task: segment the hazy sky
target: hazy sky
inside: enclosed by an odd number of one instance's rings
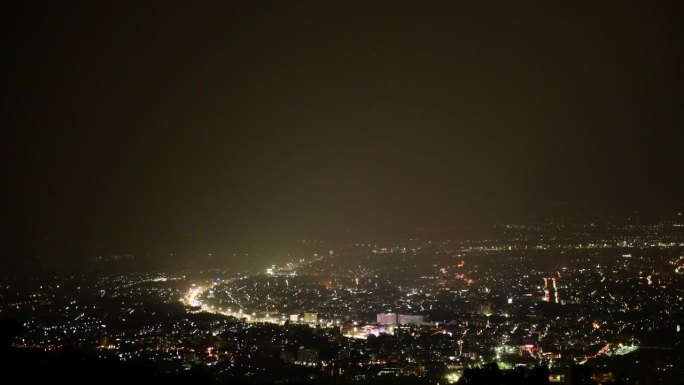
[[[40,2],[8,1],[0,5],[2,36],[2,151],[4,254],[31,249],[47,238],[67,253],[162,250],[183,246],[222,250],[238,240],[334,234],[345,229],[384,231],[417,225],[466,223],[527,215],[563,203],[582,210],[623,210],[682,207],[684,192],[684,113],[681,2],[410,2],[228,1],[212,6],[195,2]]]

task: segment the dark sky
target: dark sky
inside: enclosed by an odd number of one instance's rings
[[[282,237],[330,236],[347,229],[372,233],[420,225],[464,224],[508,218],[524,218],[555,207],[591,212],[679,209],[684,201],[684,67],[680,2],[420,2],[227,2],[214,6],[192,2],[132,2],[2,1],[2,107],[3,253],[31,252],[48,239],[62,253],[155,252],[184,247],[221,251],[245,240],[269,242]]]

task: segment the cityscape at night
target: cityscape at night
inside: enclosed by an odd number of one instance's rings
[[[0,259],[0,383],[79,383],[423,385],[684,385],[684,46],[681,2],[538,2],[346,1],[102,2],[12,0],[0,5],[3,55],[1,116],[3,197]]]
[[[333,382],[374,383],[401,376],[419,383],[468,383],[470,369],[496,364],[495,371],[525,378],[542,374],[552,383],[566,383],[578,367],[592,367],[587,376],[598,383],[650,379],[662,384],[682,382],[684,361],[684,215],[677,213],[667,220],[639,224],[629,219],[607,223],[570,223],[550,220],[532,224],[500,224],[476,230],[486,237],[472,237],[473,228],[416,229],[415,237],[387,243],[332,243],[321,240],[301,240],[287,262],[249,269],[220,268],[165,270],[134,271],[135,255],[114,255],[92,259],[80,272],[45,274],[31,278],[3,277],[1,313],[23,323],[11,346],[20,351],[41,351],[50,355],[72,346],[101,360],[138,363],[153,362],[154,372],[176,375],[191,373],[218,381],[329,383]]]

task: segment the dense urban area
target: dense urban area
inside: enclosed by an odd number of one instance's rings
[[[289,254],[289,260],[266,264],[256,269],[235,269],[214,258],[215,268],[152,269],[145,272],[135,271],[136,255],[114,255],[91,258],[83,270],[38,276],[3,275],[0,287],[0,316],[14,333],[10,336],[9,360],[19,367],[27,360],[69,362],[65,355],[124,369],[134,367],[152,379],[179,378],[251,383],[400,383],[435,384],[515,383],[682,384],[684,376],[684,216],[675,214],[675,218],[641,223],[632,219],[578,223],[548,220],[530,224],[499,224],[482,229],[458,228],[417,229],[415,237],[391,242],[299,240],[300,249]]]

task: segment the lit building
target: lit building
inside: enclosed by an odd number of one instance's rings
[[[303,316],[303,322],[306,323],[317,323],[318,319],[318,317],[317,313],[313,312],[305,312]]]
[[[393,313],[378,313],[376,319],[377,319],[377,323],[381,325],[386,325],[397,324],[397,314]]]
[[[411,315],[399,314],[397,317],[397,323],[401,325],[407,325],[405,324],[414,325],[419,325],[424,323],[424,316],[420,315]]]

